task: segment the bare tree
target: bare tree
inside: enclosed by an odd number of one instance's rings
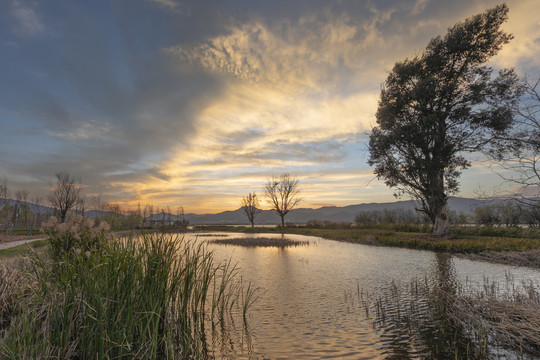
[[[5,177],[2,184],[0,184],[0,208],[4,206],[8,199],[10,195],[9,196],[9,191],[7,185],[7,180]]]
[[[144,218],[142,214],[140,202],[138,202],[137,209],[137,217],[139,221],[140,222],[136,225],[139,227],[141,227],[143,226]]]
[[[176,221],[173,223],[178,226],[179,226],[184,229],[188,226],[186,225],[190,222],[185,218],[184,207],[182,206],[178,206],[176,213]]]
[[[149,226],[152,227],[155,225],[154,212],[154,206],[151,204],[147,204],[145,208],[145,211],[147,215],[148,216],[144,218],[147,219],[148,223]]]
[[[498,146],[489,154],[497,160],[505,171],[498,173],[503,179],[518,186],[520,191],[512,196],[521,203],[533,207],[539,207],[537,200],[540,195],[540,76],[534,81],[523,80],[523,95],[520,100],[520,105],[515,109],[516,115],[516,122],[511,133],[504,137],[499,138]]]
[[[143,207],[142,220],[142,226],[145,226],[149,221],[148,215],[149,213],[149,206],[147,205],[145,205],[144,209]]]
[[[104,216],[105,221],[109,224],[111,228],[117,228],[121,226],[122,220],[122,209],[120,205],[118,204],[110,203],[106,202],[103,204],[104,214],[105,218]]]
[[[262,211],[259,207],[260,202],[255,192],[254,193],[250,193],[242,198],[241,205],[243,210],[251,224],[253,228],[254,226],[255,217]]]
[[[0,184],[0,211],[1,211],[4,218],[4,223],[7,229],[8,223],[9,212],[7,208],[9,204],[8,200],[10,196],[7,184],[7,181],[5,177],[2,184]]]
[[[64,222],[69,211],[80,202],[82,188],[80,178],[72,176],[67,171],[62,171],[57,173],[56,174],[57,182],[50,194],[48,198],[50,203],[54,210],[55,215],[59,218],[61,222]]]
[[[95,212],[95,218],[100,219],[101,219],[103,212],[103,203],[100,195],[96,195],[98,196],[92,196],[89,201]]]
[[[13,217],[13,221],[16,226],[22,227],[27,226],[28,218],[30,210],[27,201],[29,194],[28,190],[20,190],[15,193],[16,204],[15,202]]]
[[[42,197],[38,195],[37,195],[33,198],[31,207],[32,207],[33,218],[32,219],[32,228],[36,227],[36,225],[40,223],[40,219],[42,218],[42,210],[41,206],[43,201]]]
[[[84,219],[85,215],[87,203],[87,202],[86,198],[81,196],[75,205],[75,207],[76,213],[80,214]]]
[[[299,182],[297,178],[291,177],[287,172],[278,177],[273,177],[266,182],[264,187],[267,199],[273,210],[275,210],[281,218],[281,226],[285,225],[284,219],[287,213],[294,209],[299,204],[302,199],[300,196]]]

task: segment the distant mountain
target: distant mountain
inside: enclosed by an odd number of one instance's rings
[[[37,204],[29,202],[19,201],[11,199],[7,199],[7,202],[9,206],[15,206],[18,202],[19,206],[24,205],[28,205],[31,211],[36,213],[43,214],[51,214],[53,213],[53,209],[47,206]],[[0,209],[1,211],[1,206]]]
[[[361,212],[370,211],[399,210],[414,210],[417,205],[416,201],[410,200],[385,203],[371,203],[345,206],[341,207],[334,206],[322,207],[317,209],[305,208],[301,208],[293,210],[285,217],[286,221],[290,223],[306,223],[311,220],[339,222],[353,222],[356,215]],[[249,224],[244,212],[240,208],[233,211],[227,211],[215,214],[197,214],[189,213],[183,217],[192,224],[208,225],[209,224],[223,224],[232,225]],[[479,200],[475,199],[451,197],[448,202],[449,208],[458,213],[473,214],[476,208],[493,202],[488,200]],[[263,210],[256,218],[255,223],[260,225],[275,224],[280,224],[280,217],[272,210]]]
[[[323,207],[315,209],[309,208],[301,208],[293,210],[286,216],[285,220],[289,223],[306,223],[312,220],[338,222],[354,222],[355,216],[361,212],[372,211],[397,210],[414,210],[417,203],[411,199],[406,201],[400,201],[384,203],[372,203],[344,206],[345,207],[331,206]],[[184,215],[184,219],[195,225],[208,225],[212,224],[241,225],[249,224],[246,216],[241,208],[235,210],[222,212],[214,214],[197,214],[189,213]],[[448,202],[449,208],[458,213],[473,214],[477,207],[484,206],[499,201],[473,199],[467,198],[451,197]],[[263,210],[256,218],[256,224],[260,225],[279,224],[281,220],[274,210]],[[160,213],[152,215],[151,220],[161,223],[175,222],[181,219],[175,215],[166,213]],[[44,214],[53,214],[52,208],[46,206],[27,203],[31,210]],[[85,216],[90,218],[101,217],[105,217],[107,212],[92,210],[85,211]],[[10,205],[14,205],[16,200],[9,200]]]

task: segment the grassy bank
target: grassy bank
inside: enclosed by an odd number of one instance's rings
[[[200,226],[195,228],[196,231],[215,231],[253,233],[276,233],[295,234],[313,236],[329,239],[371,245],[399,247],[430,250],[441,252],[460,253],[480,253],[488,251],[495,252],[524,252],[534,250],[540,250],[540,231],[536,229],[502,228],[467,227],[457,227],[452,229],[453,236],[447,239],[435,238],[425,231],[427,227],[419,226],[383,226],[353,227],[349,226],[329,228],[295,227],[258,227],[254,228],[241,226]]]
[[[33,252],[46,248],[48,244],[48,240],[38,240],[33,242],[16,246],[11,248],[5,249],[0,250],[0,260],[2,260],[19,256],[23,256],[31,254]]]

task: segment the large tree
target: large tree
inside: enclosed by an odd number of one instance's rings
[[[242,198],[241,205],[242,209],[246,215],[253,228],[254,226],[255,217],[262,211],[259,207],[260,202],[255,192],[254,193],[250,193]]]
[[[491,68],[485,65],[513,36],[500,30],[501,25],[507,20],[508,8],[503,4],[466,20],[451,27],[445,36],[433,38],[419,56],[396,63],[382,87],[376,118],[378,123],[371,133],[369,145],[370,157],[368,163],[375,167],[374,171],[378,178],[384,180],[387,185],[396,189],[396,195],[409,195],[420,202],[419,209],[427,214],[434,225],[434,235],[445,235],[449,233],[449,221],[447,215],[447,197],[457,192],[459,187],[458,178],[461,170],[470,167],[470,162],[464,155],[481,149],[489,143],[493,136],[504,134],[513,123],[512,107],[516,102],[519,91],[518,80],[513,70],[503,69],[494,78]]]
[[[301,200],[300,194],[299,183],[298,179],[291,177],[287,172],[279,177],[273,177],[265,183],[265,194],[269,203],[273,210],[275,210],[281,218],[281,226],[284,227],[285,223],[284,219],[287,214],[296,207]]]
[[[77,205],[81,200],[81,192],[82,188],[80,179],[70,175],[68,172],[62,171],[55,174],[57,179],[57,183],[54,186],[48,198],[52,208],[54,209],[54,212],[61,222],[65,221],[69,211]]]

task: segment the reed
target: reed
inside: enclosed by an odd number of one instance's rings
[[[366,316],[371,319],[372,325],[381,336],[390,353],[400,354],[406,358],[471,359],[498,358],[502,350],[514,358],[534,358],[540,355],[540,283],[516,284],[510,277],[502,284],[486,280],[480,288],[467,284],[460,284],[450,281],[414,278],[409,284],[391,284],[384,295],[373,296],[357,290],[357,296],[360,308],[365,310]],[[404,348],[402,343],[394,343],[392,339],[398,338],[408,342],[408,347]]]
[[[232,263],[216,264],[212,253],[202,244],[196,244],[170,234],[149,234],[115,240],[103,233],[95,233],[102,239],[91,239],[100,245],[89,247],[87,251],[65,247],[65,251],[53,251],[51,256],[33,256],[26,271],[11,282],[9,287],[0,287],[0,305],[2,309],[0,325],[0,358],[11,359],[46,358],[79,359],[156,359],[206,358],[208,354],[204,328],[206,322],[214,323],[235,311],[246,313],[252,303],[254,289],[236,279],[237,269]],[[4,271],[1,275],[0,283],[11,276]],[[10,304],[5,302],[7,296],[15,300]]]

